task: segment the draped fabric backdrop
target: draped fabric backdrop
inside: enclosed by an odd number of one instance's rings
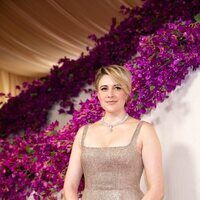
[[[73,59],[77,59],[83,51],[86,53],[86,47],[88,46],[92,47],[93,43],[86,37],[89,35],[95,33],[98,37],[107,33],[111,24],[112,17],[117,17],[117,24],[125,17],[119,13],[121,4],[130,7],[142,5],[141,0],[114,0],[116,1],[104,0],[99,1],[89,0],[66,0],[31,0],[27,1],[21,0],[2,0],[0,4],[0,91],[6,93],[11,92],[13,96],[17,94],[14,88],[16,84],[20,84],[25,80],[30,81],[29,77],[40,77],[48,74],[50,69],[61,57],[65,57]]]
[[[32,77],[28,77],[14,74],[4,70],[0,70],[0,92],[7,93],[5,94],[11,93],[13,97],[19,94],[19,90],[16,89],[16,85],[20,85],[24,82],[27,81],[31,82],[34,78]],[[8,100],[5,98],[1,100],[4,103]],[[1,109],[1,104],[0,107]]]

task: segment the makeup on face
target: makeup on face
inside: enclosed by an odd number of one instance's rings
[[[122,85],[120,84],[115,84],[111,87],[118,90],[121,90],[122,89]],[[101,85],[100,88],[101,91],[105,91],[110,87],[107,85]]]
[[[105,108],[104,106],[112,106],[116,105],[120,107],[123,106],[127,97],[127,96],[123,88],[123,84],[118,82],[115,82],[110,76],[106,75],[102,77],[99,83],[98,91],[97,94],[100,101],[102,107]]]

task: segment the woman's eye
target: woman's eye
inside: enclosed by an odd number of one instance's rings
[[[118,86],[116,87],[114,87],[114,89],[119,90],[123,89],[122,88]],[[106,88],[101,88],[101,91],[105,91],[109,89],[105,87]]]

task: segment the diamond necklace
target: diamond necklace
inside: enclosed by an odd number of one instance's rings
[[[121,124],[126,121],[129,116],[130,115],[126,114],[125,117],[114,123],[110,124],[104,121],[104,117],[102,117],[101,122],[104,126],[106,126],[110,128],[110,132],[112,132],[113,127],[118,125]]]

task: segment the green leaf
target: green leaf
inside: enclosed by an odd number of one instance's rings
[[[30,96],[33,97],[37,96],[38,95],[35,91],[35,93],[31,93]]]
[[[33,162],[37,162],[38,158],[37,157],[33,157],[32,160]]]
[[[166,92],[166,89],[163,85],[161,88],[161,92],[162,91]]]
[[[56,192],[56,189],[54,188],[50,188],[51,192],[54,193]]]
[[[137,106],[138,111],[139,110],[144,106],[140,104],[138,105]]]
[[[18,156],[20,159],[24,156],[22,154],[18,154]]]
[[[137,99],[138,97],[138,92],[135,92],[133,98],[133,99]]]
[[[200,13],[196,15],[195,14],[194,19],[197,21],[195,22],[200,22]]]
[[[57,130],[55,130],[51,131],[51,133],[52,135],[56,135],[57,134]]]
[[[35,151],[34,150],[32,147],[27,146],[26,149],[27,153],[30,154],[34,154]]]
[[[67,78],[68,80],[72,80],[74,76],[74,74],[73,73],[69,73]]]
[[[150,91],[154,90],[155,88],[155,86],[153,85],[151,86],[150,87]]]
[[[54,151],[53,151],[50,153],[51,157],[55,156],[56,152]]]

